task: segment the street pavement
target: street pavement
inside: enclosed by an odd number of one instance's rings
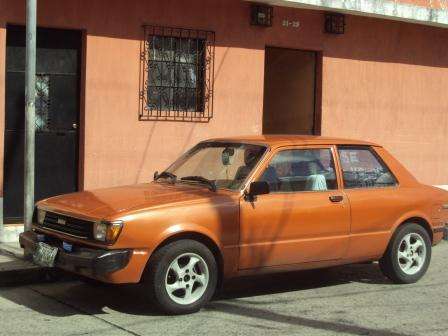
[[[429,271],[421,281],[412,285],[394,285],[382,277],[377,264],[365,264],[346,266],[327,270],[298,272],[285,274],[244,278],[227,283],[223,292],[218,295],[200,312],[192,315],[171,317],[161,315],[152,309],[151,304],[143,301],[141,286],[120,286],[87,284],[77,280],[72,280],[13,287],[0,287],[0,335],[109,335],[164,335],[257,335],[373,335],[396,336],[419,335],[448,335],[448,243],[442,243],[434,249],[432,262]]]

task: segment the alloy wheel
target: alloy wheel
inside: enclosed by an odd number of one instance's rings
[[[189,305],[199,300],[204,294],[207,288],[209,280],[209,270],[207,265],[203,258],[197,254],[193,253],[184,253],[173,260],[167,270],[165,278],[165,288],[170,298],[179,305]]]
[[[426,259],[426,247],[425,242],[422,236],[417,233],[413,232],[409,233],[403,237],[398,246],[398,263],[401,269],[405,274],[409,275],[413,275],[417,273],[421,270],[425,263]]]

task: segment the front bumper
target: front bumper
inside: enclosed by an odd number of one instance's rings
[[[89,248],[77,246],[72,252],[68,252],[63,249],[61,245],[61,241],[50,240],[44,242],[50,245],[59,248],[55,262],[56,267],[77,273],[94,276],[103,276],[120,270],[126,267],[132,254],[132,250],[109,250]],[[19,240],[21,247],[25,249],[25,254],[33,254],[39,241],[36,232],[28,231],[20,234]]]

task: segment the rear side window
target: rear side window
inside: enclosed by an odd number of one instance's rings
[[[368,147],[339,147],[338,149],[345,188],[377,188],[395,186],[397,185],[397,181],[389,169],[373,150]]]

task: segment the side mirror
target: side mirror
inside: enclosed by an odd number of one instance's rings
[[[253,197],[257,196],[258,195],[269,194],[270,190],[269,185],[267,182],[263,181],[255,181],[257,182],[252,182],[249,187],[248,196]]]

